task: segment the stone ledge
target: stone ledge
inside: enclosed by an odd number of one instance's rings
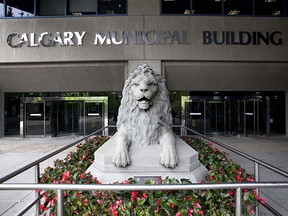
[[[162,151],[162,147],[160,145],[146,146],[140,146],[132,145],[129,150],[131,155],[131,164],[126,167],[117,167],[112,164],[112,159],[115,149],[114,136],[110,139],[93,154],[95,158],[94,163],[90,166],[86,172],[90,172],[93,176],[98,178],[103,183],[110,183],[127,179],[136,176],[160,176],[164,178],[168,176],[179,179],[184,178],[190,179],[193,182],[199,182],[203,179],[207,173],[207,169],[202,165],[198,159],[198,153],[192,148],[177,136],[175,136],[176,142],[176,150],[179,160],[179,164],[174,168],[166,168],[160,164],[160,155]]]

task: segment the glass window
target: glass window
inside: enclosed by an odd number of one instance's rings
[[[224,14],[227,15],[253,15],[253,1],[251,0],[227,0],[225,1],[224,2]]]
[[[34,16],[34,0],[6,0],[6,17],[29,17]]]
[[[190,14],[190,0],[162,0],[162,14]]]
[[[192,9],[194,14],[222,14],[222,1],[220,0],[193,0],[192,3]]]
[[[126,14],[126,0],[98,0],[98,14]]]
[[[88,15],[92,14],[95,15],[96,13],[96,7],[97,3],[96,0],[68,0],[68,15]]]
[[[61,16],[65,15],[65,0],[37,0],[37,16]]]
[[[288,16],[288,1],[284,1],[285,7],[284,8],[285,12],[285,16]]]
[[[284,14],[283,15],[284,9],[283,11],[284,5],[283,6],[284,0],[255,0],[255,15],[261,15],[272,16],[270,15],[277,16],[283,16]],[[287,5],[287,2],[286,3]]]
[[[4,0],[0,0],[0,18],[3,18],[4,16]]]

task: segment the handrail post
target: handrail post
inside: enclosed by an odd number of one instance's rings
[[[254,164],[254,168],[255,182],[259,182],[260,179],[259,172],[260,174],[259,165],[255,160]],[[259,214],[259,202],[256,202],[256,204],[255,215],[258,216]],[[259,188],[254,189],[256,190],[256,194],[259,195]]]
[[[40,203],[41,197],[40,192],[36,191],[35,191],[35,198],[37,199],[36,204],[36,215],[40,215],[41,211],[40,210]],[[38,184],[39,184],[40,176],[40,165],[39,163],[35,165],[35,183]]]
[[[57,192],[57,214],[58,216],[62,216],[64,215],[63,200],[63,191],[60,189],[58,189]]]
[[[236,206],[235,215],[237,216],[241,216],[242,214],[242,190],[239,186],[236,190]]]

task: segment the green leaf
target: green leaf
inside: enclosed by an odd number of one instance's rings
[[[148,201],[149,205],[153,206],[151,205],[155,205],[155,202],[153,194],[151,193],[149,196],[149,197]]]
[[[173,198],[169,198],[168,201],[169,202],[175,204],[177,207],[179,204],[179,202]]]
[[[141,199],[137,201],[137,205],[143,205],[146,201],[146,199]]]

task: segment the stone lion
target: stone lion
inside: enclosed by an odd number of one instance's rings
[[[122,100],[119,109],[117,125],[117,132],[114,137],[116,143],[115,152],[113,156],[112,163],[118,167],[125,167],[131,163],[129,151],[130,145],[140,145],[138,146],[156,145],[160,144],[162,147],[162,152],[160,155],[160,163],[167,168],[174,168],[178,162],[175,146],[175,138],[172,129],[172,123],[171,106],[168,94],[168,91],[165,85],[165,80],[160,75],[156,73],[147,65],[143,64],[138,67],[135,71],[131,73],[129,77],[126,81],[122,93]]]

